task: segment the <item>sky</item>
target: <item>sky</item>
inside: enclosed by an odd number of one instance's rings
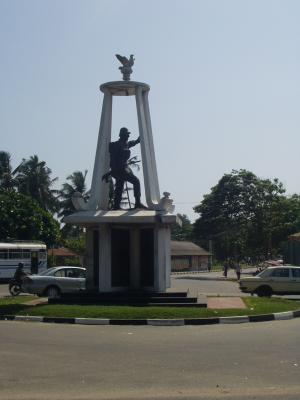
[[[13,166],[35,154],[51,168],[53,177],[59,178],[56,188],[60,187],[73,172],[88,170],[87,181],[89,187],[92,176],[103,96],[99,89],[100,84],[121,79],[116,53],[127,56],[135,54],[132,80],[150,84],[149,102],[160,190],[170,192],[178,213],[185,213],[193,222],[197,216],[192,210],[225,173],[244,168],[263,178],[277,178],[284,184],[287,194],[300,193],[299,182],[300,116],[300,2],[291,0],[100,0],[0,0],[0,45],[1,57],[0,80],[0,149],[11,153]],[[113,140],[117,138],[120,127],[127,126],[135,139],[139,135],[134,97],[114,97],[112,130]],[[132,154],[140,156],[140,149],[136,145]]]

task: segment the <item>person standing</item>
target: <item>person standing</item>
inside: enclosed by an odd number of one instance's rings
[[[223,268],[223,273],[224,277],[228,278],[227,277],[227,276],[229,265],[227,259],[224,263]]]
[[[208,272],[211,272],[212,266],[212,264],[210,260],[209,259],[207,266]]]
[[[239,262],[237,261],[235,265],[235,269],[238,282],[240,280],[241,270],[241,268]]]

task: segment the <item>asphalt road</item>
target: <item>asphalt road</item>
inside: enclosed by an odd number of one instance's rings
[[[203,294],[210,295],[242,296],[246,294],[240,292],[237,282],[234,282],[230,280],[226,281],[222,280],[223,281],[217,280],[222,277],[222,272],[213,273],[201,273],[185,275],[172,275],[171,280],[171,285],[173,289],[184,290],[190,289],[198,291]],[[9,295],[8,288],[8,284],[0,284],[0,297]],[[235,273],[231,269],[229,272],[229,278],[235,278]]]
[[[300,319],[236,325],[164,327],[83,326],[1,321],[0,326],[0,398],[4,400],[43,400],[148,399],[200,399],[207,400],[222,399],[241,400],[298,400],[300,396]]]
[[[238,283],[231,279],[236,279],[235,271],[229,269],[228,280],[224,280],[221,272],[202,273],[188,274],[173,274],[171,277],[171,288],[181,291],[190,289],[193,293],[198,292],[205,295],[212,296],[240,296],[238,297],[250,296],[250,294],[242,293],[239,289]],[[8,284],[0,284],[0,297],[9,296]],[[300,300],[300,295],[293,295],[291,296],[283,296],[281,297]],[[252,268],[242,272],[242,276],[248,276],[253,270]]]
[[[207,274],[202,274],[198,273],[193,275],[173,275],[171,279],[171,285],[173,289],[184,290],[190,289],[206,295],[243,296],[249,296],[249,294],[245,294],[240,291],[237,281],[225,280],[219,280],[213,279],[220,276],[215,276]]]

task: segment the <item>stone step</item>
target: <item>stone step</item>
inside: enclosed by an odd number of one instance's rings
[[[182,291],[158,292],[136,291],[109,292],[105,293],[81,291],[77,293],[63,293],[60,298],[70,298],[74,297],[79,298],[104,298],[108,297],[117,298],[126,298],[130,297],[139,298],[144,298],[155,297],[160,298],[179,297],[183,298],[187,297],[187,291]]]
[[[58,299],[49,299],[49,304],[68,304],[95,305],[99,305],[114,306],[112,305],[121,306],[140,306],[151,307],[149,306],[156,307],[200,307],[207,308],[207,302],[197,302],[197,299],[187,302],[152,302],[151,300],[148,302],[142,301],[144,302],[132,300],[128,301],[120,300],[119,301],[115,299],[110,301],[109,300],[100,302],[100,301],[95,302],[85,301],[80,301],[73,299],[74,301],[67,300],[61,301]]]
[[[178,304],[180,303],[184,304],[189,303],[197,303],[197,297],[154,297],[150,296],[140,297],[118,297],[114,296],[88,297],[67,296],[69,297],[61,296],[60,298],[54,299],[49,299],[49,303],[54,304],[74,304],[78,303],[83,304],[141,304],[156,303],[167,304],[174,303]]]
[[[60,298],[54,299],[49,299],[49,304],[72,304],[118,305],[156,306],[199,307],[207,307],[207,301],[206,296],[199,295],[198,297],[196,292],[193,296],[188,297],[186,292],[167,292],[167,293],[126,291],[128,292],[114,292],[104,293],[86,292],[62,294]]]

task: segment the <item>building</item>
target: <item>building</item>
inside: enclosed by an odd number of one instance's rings
[[[172,272],[177,271],[191,271],[206,270],[211,262],[211,258],[212,254],[208,252],[199,246],[191,242],[183,241],[171,241],[171,268]]]
[[[48,265],[57,266],[68,265],[72,265],[76,266],[78,265],[82,265],[82,261],[80,256],[71,250],[67,248],[63,247],[58,247],[60,248],[52,248],[48,249]]]

